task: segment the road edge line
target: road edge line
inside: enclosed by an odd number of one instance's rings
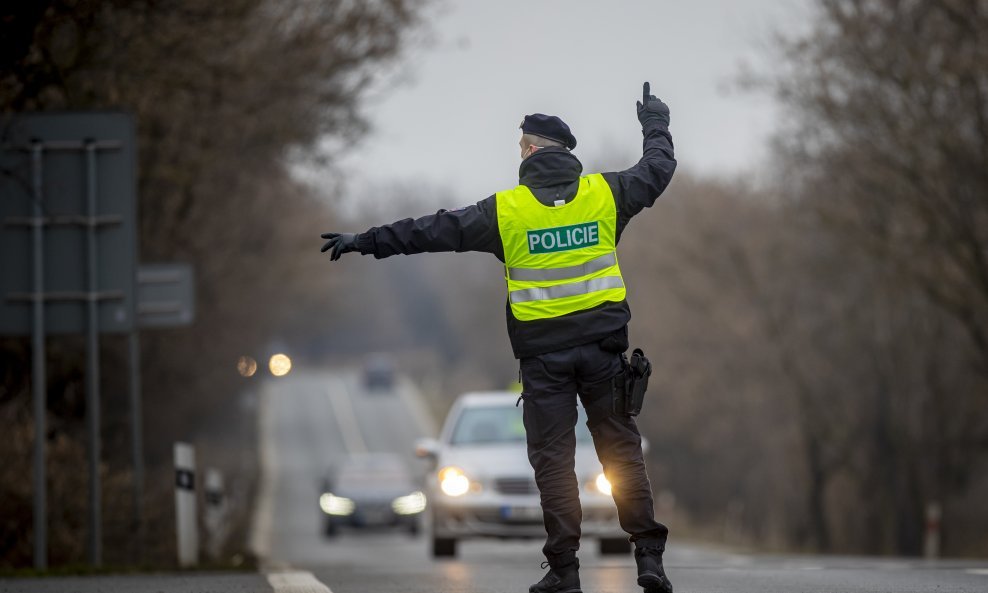
[[[261,389],[258,398],[258,412],[259,462],[260,484],[252,518],[249,547],[262,564],[268,561],[270,553],[274,489],[275,482],[274,477],[276,461],[273,438],[273,423],[270,412],[269,395],[266,389]]]
[[[268,583],[276,593],[332,593],[331,589],[326,585],[318,580],[312,573],[304,571],[289,571],[287,572],[277,572],[265,573]]]

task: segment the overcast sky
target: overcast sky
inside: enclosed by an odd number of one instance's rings
[[[680,167],[696,172],[737,174],[753,170],[765,156],[766,137],[771,133],[776,112],[770,97],[738,91],[735,84],[742,64],[759,71],[771,71],[767,42],[771,31],[805,28],[811,0],[680,0],[642,1],[618,0],[446,0],[430,11],[430,42],[407,52],[394,85],[376,89],[365,107],[374,130],[342,163],[340,167],[360,194],[391,183],[443,187],[453,198],[447,208],[472,203],[517,183],[519,124],[524,114],[536,112],[558,115],[569,124],[579,143],[574,153],[586,163],[607,154],[624,156],[628,167],[640,157],[641,135],[634,107],[644,80],[650,80],[653,92],[670,105],[673,135]]]

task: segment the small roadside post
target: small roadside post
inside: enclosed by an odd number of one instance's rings
[[[196,515],[195,452],[193,446],[187,443],[177,442],[174,447],[175,481],[175,501],[177,552],[179,566],[183,568],[195,566],[198,562],[198,536]]]
[[[206,530],[206,552],[212,560],[217,560],[221,555],[223,546],[228,534],[228,498],[225,490],[222,472],[214,468],[206,468],[204,488],[205,492],[205,499],[204,522]]]

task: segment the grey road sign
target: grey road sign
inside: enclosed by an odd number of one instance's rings
[[[136,204],[134,121],[130,115],[119,113],[57,113],[22,115],[0,122],[0,323],[1,335],[29,335],[32,330],[32,303],[38,298],[44,303],[44,325],[46,334],[82,333],[87,330],[88,302],[96,302],[100,332],[119,333],[129,331],[134,323],[134,272],[136,260],[135,210]],[[33,280],[34,228],[41,228],[43,293],[37,294]],[[90,287],[89,272],[96,267],[95,290]],[[90,266],[89,256],[96,255],[99,266]],[[87,249],[90,238],[95,241],[93,250]],[[89,209],[89,200],[94,200],[92,213]]]
[[[194,283],[192,266],[188,264],[140,264],[137,275],[138,288],[137,305],[138,326],[142,328],[156,328],[182,326],[191,324],[194,318]]]
[[[45,473],[45,335],[55,333],[86,333],[86,413],[89,477],[89,559],[94,567],[102,564],[100,461],[101,457],[99,332],[133,332],[136,238],[135,129],[131,116],[118,113],[19,114],[0,121],[0,334],[32,335],[32,389],[35,436],[33,468],[34,502],[34,558],[36,569],[47,568],[47,503]]]

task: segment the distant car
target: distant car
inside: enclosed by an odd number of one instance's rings
[[[545,538],[539,492],[526,454],[526,441],[521,407],[515,405],[519,394],[510,392],[481,392],[460,395],[448,414],[438,440],[424,439],[417,443],[416,454],[435,460],[435,471],[431,472],[426,484],[432,519],[432,556],[437,557],[455,557],[458,540],[477,537],[522,538]],[[621,530],[608,482],[596,457],[583,408],[578,405],[579,419],[576,428],[577,442],[575,464],[583,513],[582,532],[584,536],[599,538],[601,554],[628,553],[630,546],[627,535]]]
[[[329,537],[336,535],[341,528],[397,528],[405,530],[415,536],[419,533],[422,514],[426,507],[426,496],[414,482],[405,464],[394,454],[375,453],[349,456],[325,481],[319,499],[319,505],[324,517],[324,534]]]
[[[367,390],[372,391],[390,391],[394,386],[396,373],[393,361],[390,357],[384,354],[375,354],[368,357],[364,365],[364,383]]]

